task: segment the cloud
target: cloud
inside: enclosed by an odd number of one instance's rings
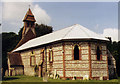
[[[25,14],[25,11],[27,11],[28,5],[32,3],[23,3],[13,2],[15,3],[9,2],[5,2],[3,5],[3,19],[6,20],[10,21],[8,20],[13,21],[21,21]]]
[[[111,37],[112,41],[118,41],[118,29],[114,28],[107,28],[103,30],[103,34],[100,35],[103,35],[105,37]]]
[[[3,31],[8,31],[17,32],[20,30],[18,28],[22,27],[23,26],[22,21],[27,11],[28,11],[29,5],[31,5],[30,7],[34,15],[37,22],[38,23],[48,24],[50,22],[51,18],[50,17],[45,10],[40,7],[39,5],[35,4],[34,3],[34,6],[32,2],[4,2],[3,4],[3,25],[8,25],[6,27],[8,26],[9,27],[9,25],[12,25],[16,27],[17,25],[18,27],[17,29],[15,28],[11,30],[4,30],[9,28],[5,28],[4,27]],[[4,24],[5,22],[9,22],[6,24]]]
[[[39,7],[39,5],[35,5],[34,8],[33,13],[35,16],[35,20],[36,18],[37,23],[42,24],[40,23],[45,24],[46,24],[50,23],[51,19],[49,15],[48,17],[48,13],[47,15],[46,11]]]

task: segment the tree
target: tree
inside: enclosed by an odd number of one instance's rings
[[[120,66],[119,68],[120,62],[120,41],[118,42],[114,42],[116,41],[108,43],[107,48],[108,46],[108,49],[111,53],[115,59],[116,61],[116,67],[118,76],[120,76]]]
[[[35,26],[36,36],[38,37],[52,32],[53,30],[51,26],[48,26],[43,24],[39,25],[37,23]]]
[[[6,69],[8,68],[7,63],[7,52],[8,52],[12,51],[19,41],[19,37],[16,33],[12,32],[8,33],[2,33],[2,62],[3,74],[4,74]]]
[[[48,26],[43,24],[38,25],[36,22],[35,27],[36,37],[38,37],[52,32],[53,30],[52,26]],[[23,27],[19,30],[18,34],[21,40],[22,36]]]

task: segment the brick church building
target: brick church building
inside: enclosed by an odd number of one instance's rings
[[[9,75],[18,75],[22,74],[32,76],[38,75],[39,77],[43,77],[46,72],[48,76],[54,75],[54,73],[58,74],[60,78],[68,78],[73,79],[71,78],[76,77],[78,79],[82,79],[86,76],[90,79],[96,79],[100,80],[100,78],[103,78],[103,80],[108,80],[109,78],[114,76],[115,74],[116,69],[115,60],[108,50],[106,45],[109,40],[80,25],[78,24],[73,25],[54,32],[49,34],[44,35],[36,38],[35,27],[35,21],[36,21],[30,9],[29,9],[25,16],[24,21],[23,19],[24,25],[24,26],[22,34],[22,38],[16,47],[12,52],[8,53],[8,67]]]

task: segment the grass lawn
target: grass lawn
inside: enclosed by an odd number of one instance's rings
[[[25,83],[29,84],[28,83],[34,84],[42,82],[41,83],[43,82],[43,79],[38,77],[26,76],[11,76],[9,77],[4,77],[3,82],[2,84],[11,84],[15,83],[13,84],[17,83],[22,84],[27,84]],[[120,81],[120,76],[119,79],[106,80],[101,81],[99,80],[69,80],[55,79],[48,79],[48,83],[52,83],[53,84],[53,82],[56,83],[57,81],[57,84],[60,83],[70,84],[71,83],[78,83],[82,84],[80,83],[86,84],[86,83],[91,84],[95,83],[93,84],[118,84],[118,80]]]

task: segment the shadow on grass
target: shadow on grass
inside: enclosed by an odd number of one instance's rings
[[[3,77],[2,81],[6,81],[11,80],[20,79],[16,77],[11,77],[13,76],[9,77]]]

